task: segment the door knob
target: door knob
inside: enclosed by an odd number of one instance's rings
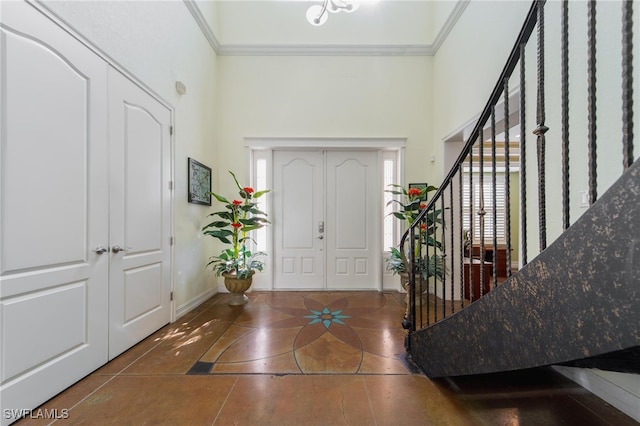
[[[316,238],[322,240],[323,238],[323,236],[321,235]]]
[[[108,248],[106,248],[103,246],[98,246],[93,250],[91,250],[97,254],[102,254],[108,251]]]
[[[126,251],[126,249],[118,245],[114,245],[112,248],[112,252],[115,253],[121,252],[122,251]]]

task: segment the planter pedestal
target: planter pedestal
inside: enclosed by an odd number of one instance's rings
[[[227,305],[234,306],[240,306],[246,304],[248,301],[248,297],[244,293],[251,287],[254,271],[252,271],[248,278],[237,278],[235,274],[231,274],[223,273],[225,287],[232,294]]]
[[[423,294],[427,288],[427,282],[420,277],[421,276],[416,276],[416,292],[415,290],[416,300],[415,302],[416,306],[416,311],[422,310],[423,300]],[[410,301],[410,294],[408,286],[409,277],[407,272],[400,272],[401,284],[403,288],[406,292],[406,303],[405,318],[408,318]]]

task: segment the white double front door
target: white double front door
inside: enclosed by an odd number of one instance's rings
[[[273,161],[274,239],[274,288],[300,290],[376,290],[380,288],[381,270],[379,263],[381,215],[381,185],[379,175],[379,154],[375,151],[274,151]]]

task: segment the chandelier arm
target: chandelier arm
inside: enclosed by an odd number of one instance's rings
[[[329,0],[323,0],[323,3],[322,8],[320,12],[316,18],[313,20],[317,23],[319,23],[321,18],[327,10]]]

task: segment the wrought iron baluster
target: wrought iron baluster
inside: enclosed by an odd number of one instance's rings
[[[520,217],[521,227],[520,238],[522,242],[520,255],[522,266],[527,265],[527,192],[526,187],[527,183],[526,174],[527,174],[526,163],[526,83],[525,50],[526,44],[520,44],[519,49],[520,73],[520,165]]]
[[[425,249],[426,253],[423,262],[422,266],[427,271],[426,275],[428,278],[424,283],[425,288],[427,289],[426,294],[426,311],[427,323],[429,324],[431,320],[430,309],[430,293],[430,282],[432,281],[430,263],[430,245],[428,242],[429,231],[435,231],[435,229],[429,230],[430,227],[434,227],[433,218],[433,209],[436,203],[433,203],[432,207],[427,213],[423,222],[424,228],[420,232],[425,234],[425,243],[426,241]],[[434,297],[434,306],[433,313],[434,321],[437,321],[437,304]],[[434,279],[434,296],[437,296],[437,284]]]
[[[410,331],[416,331],[416,324],[417,320],[416,315],[416,304],[415,299],[416,295],[415,278],[415,266],[416,262],[415,255],[415,228],[411,227],[409,236],[410,240],[409,244],[410,250],[409,259],[410,257],[410,264],[408,270],[409,274],[408,278],[409,280],[408,284],[409,296]]]
[[[475,209],[474,198],[473,175],[473,161],[472,148],[469,152],[469,200],[469,216],[470,226],[469,239],[470,243],[469,248],[469,271],[468,276],[470,301],[474,300],[473,282],[474,280],[473,267],[473,254],[474,232],[474,207]]]
[[[429,293],[429,287],[428,280],[424,280],[422,274],[422,269],[424,266],[423,258],[425,255],[423,252],[423,246],[421,243],[418,249],[420,253],[418,257],[417,262],[416,275],[420,278],[416,278],[422,280],[419,289],[420,290],[427,288],[426,295],[426,304],[425,301],[425,293],[421,291],[417,296],[417,300],[420,307],[420,312],[425,314],[422,320],[426,320],[426,325],[430,324],[431,317],[429,300],[430,302]],[[416,230],[421,237],[418,240],[419,242],[422,237],[423,231],[422,227],[426,222],[427,218],[425,217],[418,225]],[[424,247],[427,253],[426,256],[428,255],[429,246]]]
[[[622,34],[622,108],[623,140],[623,166],[625,171],[633,162],[633,153],[634,149],[633,136],[633,5],[634,1],[623,1]]]
[[[449,184],[449,226],[450,233],[451,251],[451,255],[449,256],[451,259],[450,263],[451,277],[451,314],[455,313],[455,307],[454,300],[455,296],[454,291],[454,280],[453,276],[455,256],[454,255],[455,250],[454,233],[454,207],[453,184],[453,179]],[[444,271],[446,275],[446,267]],[[462,226],[459,227],[462,229]],[[445,265],[447,264],[443,262]]]
[[[434,256],[434,260],[437,272],[438,265],[441,265],[442,271],[442,298],[443,318],[447,317],[446,316],[446,278],[445,269],[447,253],[446,250],[446,245],[445,230],[446,226],[445,213],[445,198],[444,192],[440,199],[441,201],[440,213],[439,214],[441,218],[440,236],[441,246],[440,251],[442,254],[441,258],[438,258],[438,256]],[[436,246],[436,248],[436,254],[438,251]]]
[[[493,226],[493,244],[494,250],[492,258],[493,286],[497,286],[497,263],[496,259],[497,235],[497,196],[496,192],[497,184],[497,175],[496,152],[496,130],[495,107],[493,107],[491,115],[491,135],[492,169],[491,176],[492,174],[492,188],[493,192],[492,194],[493,210],[492,214]]]
[[[459,269],[461,308],[464,308],[465,305],[464,300],[464,269],[465,249],[467,249],[465,244],[464,231],[463,221],[464,211],[463,205],[464,201],[463,196],[464,175],[463,170],[463,166],[460,166],[458,171],[459,191],[459,211],[460,225],[459,240],[462,254],[459,258]]]
[[[587,71],[588,79],[588,154],[589,158],[588,162],[589,188],[589,202],[591,206],[597,199],[597,146],[596,142],[597,134],[597,124],[596,119],[597,115],[596,106],[596,0],[590,0],[588,6],[588,67]]]
[[[479,207],[478,211],[480,247],[480,275],[479,279],[480,289],[480,297],[484,296],[485,280],[485,258],[486,254],[485,241],[485,218],[486,212],[485,208],[484,191],[484,140],[482,127],[479,131],[478,137],[479,167]]]
[[[569,170],[570,166],[569,159],[569,68],[568,19],[568,0],[563,0],[562,4],[561,27],[561,103],[562,137],[562,194],[563,200],[562,215],[563,229],[568,229],[570,225],[570,201]]]
[[[505,133],[505,201],[505,225],[506,255],[506,271],[507,277],[511,277],[511,225],[510,186],[510,153],[509,110],[509,91],[508,78],[505,78],[504,83],[504,99]],[[494,246],[494,258],[497,257],[497,246]]]
[[[537,9],[538,17],[537,41],[537,127],[533,132],[537,137],[538,182],[539,237],[540,251],[544,250],[547,244],[546,239],[546,199],[545,176],[545,134],[549,129],[545,124],[545,98],[544,93],[545,89],[544,80],[544,8],[541,3]]]

